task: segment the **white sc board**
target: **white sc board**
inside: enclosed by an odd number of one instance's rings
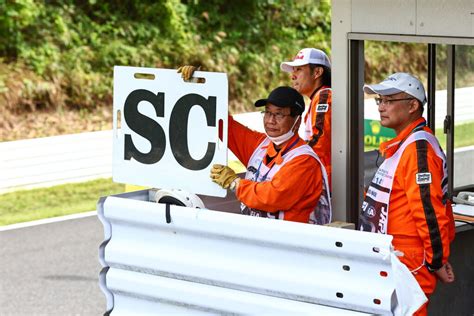
[[[176,70],[135,67],[114,66],[113,112],[113,180],[117,182],[166,189],[181,189],[192,193],[223,197],[228,192],[210,180],[209,174],[213,164],[227,164],[227,140],[228,86],[226,73],[195,72],[194,77],[200,78],[205,83],[185,82]]]

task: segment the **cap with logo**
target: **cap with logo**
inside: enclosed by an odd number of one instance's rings
[[[305,105],[303,96],[296,90],[294,88],[286,86],[280,86],[271,91],[268,97],[269,98],[257,100],[254,106],[259,107],[264,106],[270,103],[278,107],[288,107],[296,109],[297,112],[300,116],[304,111]]]
[[[385,96],[399,93],[404,92],[414,97],[419,100],[422,104],[426,104],[426,99],[425,90],[421,82],[417,78],[410,74],[398,72],[391,75],[379,84],[368,85],[366,84],[363,88],[365,93],[370,94],[377,94]]]
[[[300,50],[294,58],[293,61],[287,62],[282,62],[280,66],[281,70],[288,72],[292,72],[294,67],[299,66],[310,64],[314,64],[321,65],[326,67],[331,68],[331,64],[327,55],[321,50],[313,48],[305,48]]]

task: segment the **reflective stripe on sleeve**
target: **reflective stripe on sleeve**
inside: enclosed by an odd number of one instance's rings
[[[430,190],[430,184],[420,184],[419,187],[421,199],[428,229],[433,253],[432,263],[426,262],[427,267],[431,270],[436,270],[442,267],[443,250],[439,228],[434,208],[431,201]],[[421,173],[430,172],[427,159],[428,143],[424,140],[416,140],[418,172]]]

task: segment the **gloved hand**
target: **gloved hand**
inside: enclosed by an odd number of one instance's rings
[[[234,171],[230,167],[218,164],[214,164],[211,170],[210,177],[212,181],[218,184],[224,188],[224,189],[228,189],[231,183],[238,177]]]
[[[195,71],[200,69],[200,67],[196,67],[191,65],[186,65],[178,68],[177,73],[181,73],[181,77],[186,81],[190,81]]]

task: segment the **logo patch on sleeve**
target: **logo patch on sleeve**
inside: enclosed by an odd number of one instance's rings
[[[327,104],[318,104],[316,108],[316,112],[327,112],[329,107],[329,105]]]
[[[432,182],[431,173],[427,172],[428,173],[417,173],[416,176],[416,183],[420,185],[421,184],[429,184]]]

